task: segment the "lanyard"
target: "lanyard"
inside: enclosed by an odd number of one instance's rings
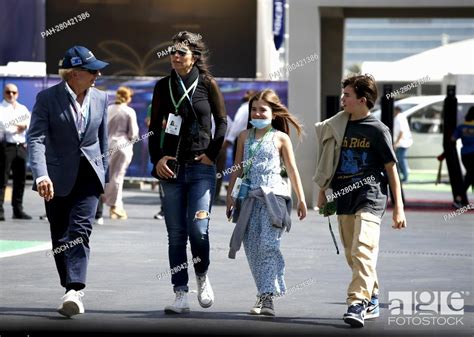
[[[244,180],[247,175],[253,163],[252,159],[253,157],[257,152],[263,142],[264,139],[269,133],[273,128],[271,126],[266,132],[257,145],[257,146],[254,151],[251,150],[251,146],[249,146],[249,159],[248,159],[250,162],[247,167],[244,168],[244,173],[244,175],[243,173]],[[256,130],[254,128],[254,132],[252,134],[252,140],[254,139]]]
[[[339,254],[339,251],[336,239],[332,229],[330,218],[329,214],[328,216],[328,220],[330,232],[333,240],[334,246],[335,244],[337,254]]]
[[[177,104],[175,100],[172,92],[171,81],[171,76],[169,79],[169,90],[171,98],[173,105],[175,108],[175,114],[178,114],[178,109],[181,104],[186,97],[187,97],[192,107],[192,101],[191,99],[196,89],[198,83],[199,77],[195,80],[191,86],[187,89],[186,88],[180,77],[178,76],[180,84],[184,91],[183,95],[179,100]],[[192,89],[191,98],[189,96],[189,91],[190,93]]]

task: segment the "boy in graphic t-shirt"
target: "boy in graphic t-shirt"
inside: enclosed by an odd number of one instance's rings
[[[393,193],[395,201],[393,211],[393,228],[398,229],[406,227],[406,222],[401,195],[400,183],[396,166],[396,158],[389,129],[369,112],[377,99],[377,91],[374,79],[369,75],[359,75],[345,79],[342,83],[343,91],[341,103],[344,110],[327,120],[316,124],[316,132],[318,144],[317,167],[314,179],[319,186],[318,207],[324,207],[328,201],[324,190],[332,187],[333,193],[328,197],[335,200],[340,234],[348,264],[352,270],[352,280],[348,287],[347,294],[348,311],[344,315],[344,321],[354,327],[364,327],[364,319],[379,317],[378,297],[379,287],[376,270],[376,264],[378,252],[381,219],[385,212],[387,201],[387,181]]]

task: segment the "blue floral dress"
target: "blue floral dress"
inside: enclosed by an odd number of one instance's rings
[[[251,271],[257,287],[258,295],[271,293],[276,295],[285,293],[286,289],[284,278],[285,263],[280,248],[280,240],[284,229],[272,226],[266,206],[262,201],[256,200],[243,241],[245,251]],[[244,145],[244,172],[249,164],[249,156],[258,148],[251,160],[252,164],[248,170],[247,177],[250,181],[250,190],[256,189],[262,186],[271,187],[276,194],[288,193],[288,188],[280,174],[281,170],[281,160],[279,151],[274,142],[275,135],[278,131],[273,129],[265,135],[260,146],[257,146],[261,139],[255,140],[255,129],[252,129]]]

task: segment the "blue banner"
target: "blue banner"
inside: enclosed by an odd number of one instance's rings
[[[0,21],[2,24],[2,32],[0,35],[0,65],[5,65],[9,62],[16,61],[26,61],[45,62],[45,39],[41,38],[40,34],[45,25],[45,0],[18,0],[14,1],[0,0]]]
[[[284,39],[285,27],[285,4],[286,0],[273,0],[273,30],[274,42],[276,50],[279,50],[282,44]]]
[[[136,111],[139,128],[139,135],[142,136],[148,133],[147,116],[147,108],[151,104],[154,87],[158,78],[143,78],[135,79],[106,76],[100,76],[96,82],[96,87],[107,92],[109,98],[109,102],[113,102],[118,87],[123,85],[133,89],[134,93],[130,106]],[[275,90],[279,96],[283,104],[287,105],[288,97],[288,85],[286,81],[264,81],[229,79],[222,79],[216,78],[224,98],[227,113],[233,119],[235,113],[242,103],[242,98],[247,90],[252,90],[259,91],[268,88]],[[57,76],[39,77],[0,77],[0,88],[3,88],[6,83],[14,83],[19,89],[19,102],[25,105],[31,113],[35,103],[37,94],[41,91],[60,82],[62,80]],[[151,179],[150,172],[152,168],[150,161],[148,150],[148,139],[143,137],[143,141],[138,142],[133,145],[133,158],[131,163],[127,170],[126,175],[128,177]],[[229,153],[226,169],[232,165],[232,155]],[[226,175],[225,180],[230,176]]]

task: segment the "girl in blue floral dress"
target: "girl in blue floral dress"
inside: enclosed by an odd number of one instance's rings
[[[291,201],[289,189],[281,175],[283,162],[298,200],[297,205],[297,211],[300,221],[306,216],[307,209],[300,177],[296,165],[291,141],[289,137],[289,124],[293,125],[300,137],[302,131],[302,127],[294,116],[292,116],[273,90],[266,89],[256,94],[249,102],[252,128],[242,132],[238,138],[237,151],[235,159],[235,170],[230,180],[227,198],[227,213],[230,214],[234,208],[236,199],[231,195],[236,179],[241,187],[239,218],[231,240],[231,250],[234,242],[242,240],[250,268],[257,287],[257,302],[250,311],[251,314],[274,316],[273,297],[284,294],[286,290],[284,278],[284,261],[280,248],[280,240],[285,228],[288,232],[290,225],[288,207],[291,211]],[[248,188],[249,192],[245,193],[244,188]]]

